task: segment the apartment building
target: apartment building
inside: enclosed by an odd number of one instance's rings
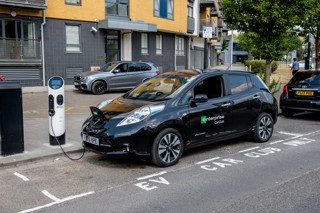
[[[64,78],[66,84],[72,84],[74,73],[91,70],[92,66],[99,66],[107,62],[117,60],[139,60],[152,62],[162,71],[190,68],[197,69],[203,68],[206,62],[206,68],[218,64],[219,49],[221,45],[223,28],[219,2],[218,0],[151,0],[146,1],[136,0],[97,0],[93,1],[85,0],[0,0],[0,73],[10,80],[20,81],[23,86],[45,86],[50,77],[58,75]],[[202,33],[203,26],[213,27],[212,38],[204,39]]]

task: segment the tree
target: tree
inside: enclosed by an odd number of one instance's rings
[[[224,21],[228,24],[229,28],[243,32],[253,32],[256,36],[255,41],[259,46],[259,52],[266,62],[265,66],[266,68],[266,83],[269,87],[270,83],[271,67],[271,62],[276,59],[279,58],[285,49],[282,49],[285,35],[287,34],[287,30],[291,29],[299,23],[300,19],[299,15],[305,12],[306,5],[300,0],[261,0],[257,1],[253,0],[223,0],[222,3]]]
[[[316,64],[316,69],[320,68],[319,54],[320,42],[320,13],[319,15],[320,7],[320,1],[318,0],[303,0],[302,2],[304,3],[307,11],[307,13],[301,14],[301,21],[300,26],[301,32],[305,37],[308,42],[309,33],[313,34],[315,44]]]
[[[252,54],[254,50],[255,46],[254,42],[255,38],[255,34],[250,32],[245,32],[247,33],[243,33],[239,34],[238,39],[239,37],[239,46],[240,48],[245,50],[248,51],[248,60],[252,60],[253,58],[253,54]]]

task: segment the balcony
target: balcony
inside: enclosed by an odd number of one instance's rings
[[[210,15],[213,17],[222,17],[221,11],[220,10],[215,8],[216,7],[211,7],[210,10]]]
[[[200,5],[203,6],[207,7],[208,6],[214,6],[214,5],[216,2],[216,0],[200,0]]]
[[[0,6],[3,6],[11,8],[26,8],[33,9],[44,10],[47,8],[46,1],[47,0],[0,0]]]
[[[41,58],[40,41],[32,40],[25,40],[6,39],[0,38],[0,63],[1,65],[6,64],[6,65],[21,64],[33,64],[37,65],[41,64]]]
[[[190,33],[194,33],[195,27],[195,19],[192,17],[188,17],[187,20],[187,32]]]

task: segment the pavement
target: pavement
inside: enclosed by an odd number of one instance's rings
[[[89,107],[98,105],[101,102],[107,99],[112,99],[121,95],[123,93],[107,93],[103,95],[95,95],[88,93],[82,92],[74,88],[73,85],[65,85],[65,132],[66,136],[65,143],[61,147],[58,145],[50,145],[49,138],[49,127],[48,104],[48,92],[47,87],[22,87],[23,126],[24,142],[24,152],[10,155],[0,155],[0,167],[9,166],[15,166],[22,163],[35,162],[51,157],[53,159],[65,157],[61,148],[72,158],[79,158],[81,155],[83,150],[81,136],[80,138],[81,125],[90,114]],[[242,64],[236,64],[232,66],[232,70],[247,70]],[[222,65],[211,68],[214,69],[228,69],[227,65]],[[282,79],[281,74],[278,74],[274,79]],[[282,81],[288,81],[285,77]]]

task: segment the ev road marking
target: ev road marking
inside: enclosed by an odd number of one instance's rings
[[[164,178],[160,176],[163,175],[167,173],[167,171],[162,171],[164,172],[161,172],[145,176],[136,179],[139,180],[145,180],[147,181],[140,182],[134,185],[146,191],[150,191],[159,187],[155,185],[157,184],[161,184],[168,185],[171,183]],[[161,177],[156,177],[159,176]]]

